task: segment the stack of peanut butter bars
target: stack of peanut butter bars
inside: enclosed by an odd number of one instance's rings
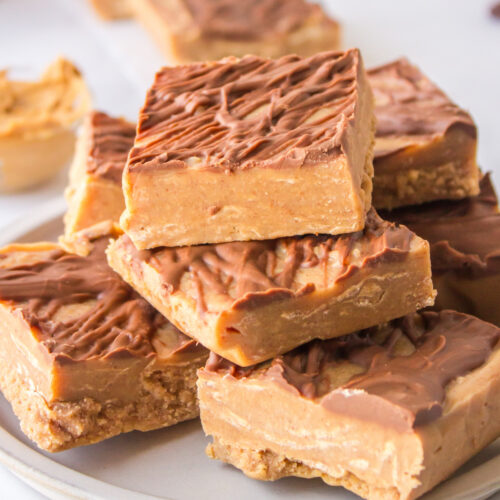
[[[70,175],[65,231],[59,243],[14,244],[0,251],[0,384],[28,436],[44,449],[57,451],[102,440],[122,432],[163,427],[201,415],[203,430],[212,438],[206,454],[235,466],[252,478],[271,481],[286,476],[319,477],[331,485],[340,485],[367,499],[415,499],[430,490],[500,435],[500,319],[497,290],[500,283],[500,217],[489,175],[482,175],[476,164],[476,128],[472,119],[411,63],[402,59],[366,72],[359,51],[321,52],[309,57],[290,55],[276,59],[248,56],[160,69],[135,124],[94,111],[85,121]]]

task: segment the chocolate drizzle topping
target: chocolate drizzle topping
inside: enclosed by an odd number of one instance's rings
[[[242,370],[213,355],[205,370],[214,372],[227,373],[236,378],[255,376],[270,378],[279,384],[307,398],[316,400],[328,410],[371,420],[379,420],[386,425],[393,425],[401,431],[429,423],[442,415],[448,385],[459,377],[464,376],[483,365],[488,359],[500,341],[500,329],[474,317],[452,311],[432,312],[428,311],[407,316],[380,327],[375,327],[336,339],[322,341],[316,340],[276,358],[272,362]],[[360,368],[346,381],[337,384],[331,374],[345,369],[346,365]]]
[[[88,154],[87,171],[99,177],[107,179],[121,185],[122,174],[125,166],[128,154],[134,143],[135,133],[135,125],[120,118],[113,118],[102,112],[92,112],[88,119],[90,123],[90,149]]]
[[[210,289],[233,300],[233,308],[248,308],[281,298],[313,292],[316,286],[309,284],[299,289],[294,289],[294,280],[299,269],[321,266],[324,268],[324,286],[345,279],[361,268],[372,265],[384,259],[391,260],[405,259],[414,235],[408,229],[389,224],[379,218],[372,209],[368,214],[365,230],[347,235],[335,236],[316,236],[294,237],[263,241],[236,242],[175,248],[164,247],[152,250],[137,251],[127,236],[120,237],[135,261],[146,261],[162,275],[162,282],[168,294],[179,289],[182,276],[189,272],[195,282],[198,295],[198,306],[205,311],[204,289]],[[335,276],[328,275],[328,256],[333,252],[337,252],[341,263]],[[284,265],[277,271],[278,248],[284,252]],[[362,243],[355,263],[352,251],[357,242]]]
[[[279,34],[286,34],[298,28],[315,12],[320,13],[322,9],[317,5],[310,4],[303,0],[237,0],[184,0],[193,21],[207,38],[222,38],[232,40],[256,40],[271,36],[275,37]]]
[[[431,256],[433,273],[452,271],[471,278],[500,273],[500,217],[497,206],[497,200],[489,174],[485,174],[480,183],[480,195],[461,200],[443,200],[410,207],[405,207],[390,211],[381,211],[383,217],[398,223],[404,224],[421,237],[428,240],[431,245]]]
[[[342,147],[346,129],[354,118],[358,92],[358,74],[362,69],[359,51],[352,50],[345,52],[324,52],[305,59],[291,54],[274,61],[249,55],[239,60],[229,59],[213,63],[201,63],[171,68],[166,66],[158,73],[141,112],[135,146],[131,152],[128,165],[131,170],[150,168],[195,168],[203,167],[228,172],[237,168],[250,168],[256,165],[277,167],[298,166],[321,161],[339,153]]]
[[[35,327],[39,342],[60,361],[80,361],[90,359],[105,359],[124,356],[147,357],[156,354],[151,342],[158,329],[168,323],[166,319],[156,311],[113,271],[107,263],[104,251],[108,243],[109,237],[101,237],[94,242],[88,258],[75,255],[57,249],[35,263],[0,269],[0,300],[13,303],[31,327]],[[63,307],[82,304],[82,312],[76,315],[70,313],[70,319],[61,319],[58,315]],[[173,352],[192,348],[195,342],[177,331],[178,343]]]
[[[421,136],[427,137],[445,133],[453,126],[463,127],[471,136],[476,137],[476,127],[469,114],[457,106],[433,83],[405,59],[401,59],[368,71],[368,76],[375,98],[375,113],[377,121],[376,138],[388,137]],[[400,145],[396,145],[394,149],[375,149],[375,157],[386,156],[400,149]]]

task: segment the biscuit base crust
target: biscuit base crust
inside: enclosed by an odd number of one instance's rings
[[[307,479],[320,478],[330,486],[339,486],[349,490],[362,497],[367,498],[390,500],[399,500],[400,496],[395,488],[375,488],[346,470],[342,476],[334,477],[318,469],[276,453],[268,449],[264,450],[256,450],[240,448],[224,443],[216,437],[213,442],[207,446],[206,452],[209,458],[217,459],[234,466],[241,470],[250,478],[266,481],[272,481],[291,476]]]
[[[20,375],[16,368],[16,363],[6,355],[2,355],[0,365],[0,388],[20,421],[22,431],[42,449],[52,452],[63,451],[74,447],[91,444],[132,430],[147,431],[168,426],[197,417],[199,413],[196,391],[196,370],[202,365],[201,361],[187,365],[171,366],[160,370],[154,369],[143,375],[141,382],[142,387],[140,399],[132,402],[123,402],[114,400],[104,403],[88,397],[75,401],[46,401],[42,395],[34,391],[30,380]]]

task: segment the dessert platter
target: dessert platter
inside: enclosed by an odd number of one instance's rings
[[[0,463],[46,497],[57,500],[97,498],[124,500],[143,500],[155,498],[178,499],[223,498],[235,491],[239,492],[238,497],[246,500],[258,497],[268,500],[281,498],[302,499],[306,493],[310,499],[356,500],[356,496],[339,488],[333,490],[319,479],[305,481],[288,477],[274,483],[262,483],[253,481],[226,465],[206,459],[203,452],[209,442],[196,420],[148,433],[134,432],[118,436],[95,445],[55,454],[46,453],[38,448],[23,434],[8,402],[0,395]],[[425,500],[479,500],[498,497],[494,493],[500,489],[498,473],[500,466],[500,440],[489,446],[466,464],[450,479],[425,496]],[[66,209],[65,199],[60,198],[44,204],[31,220],[18,221],[3,229],[0,241],[1,246],[14,242],[55,241],[63,230],[63,215]],[[193,470],[200,480],[193,481]],[[138,473],[142,479],[137,481]],[[169,467],[161,467],[167,463]]]
[[[367,69],[359,48],[340,49],[340,25],[317,6],[302,0],[93,0],[93,8],[105,19],[132,17],[144,25],[176,65],[159,67],[134,122],[93,108],[83,76],[68,60],[60,59],[35,83],[12,81],[4,71],[1,138],[31,152],[35,143],[53,152],[52,135],[63,128],[65,147],[74,152],[64,196],[1,234],[0,255],[0,460],[44,495],[54,498],[230,498],[321,498],[387,500],[488,498],[500,488],[500,316],[497,308],[500,279],[500,212],[492,174],[477,164],[477,127],[474,119],[419,67],[404,57]],[[17,154],[18,163],[0,163],[15,179],[30,180],[33,157]],[[21,188],[15,183],[3,183],[5,192]]]

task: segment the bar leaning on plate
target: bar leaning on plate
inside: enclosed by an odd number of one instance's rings
[[[205,368],[200,370],[198,383],[202,423],[206,433],[214,438],[207,450],[209,455],[238,467],[251,477],[263,480],[274,480],[284,476],[319,477],[329,484],[343,486],[370,500],[409,500],[419,497],[449,476],[468,459],[500,435],[500,328],[473,317],[452,311],[417,313],[378,327],[328,341],[314,341],[269,362],[249,368],[241,368],[212,353]]]
[[[198,413],[195,385],[196,371],[206,360],[207,351],[179,331],[140,297],[107,266],[104,250],[109,241],[111,226],[105,223],[79,235],[70,245],[85,256],[67,252],[55,243],[14,244],[0,250],[0,387],[19,418],[23,431],[42,448],[49,451],[59,451],[85,444],[90,444],[123,432],[154,429],[196,417]]]
[[[110,245],[107,253],[110,265],[129,283],[182,331],[217,353],[243,366],[264,361],[315,338],[331,338],[387,321],[433,304],[434,294],[430,274],[429,243],[419,238],[405,227],[387,223],[370,210],[364,230],[337,236],[320,235],[251,242],[240,242],[147,250],[138,251],[128,236],[124,235]]]

